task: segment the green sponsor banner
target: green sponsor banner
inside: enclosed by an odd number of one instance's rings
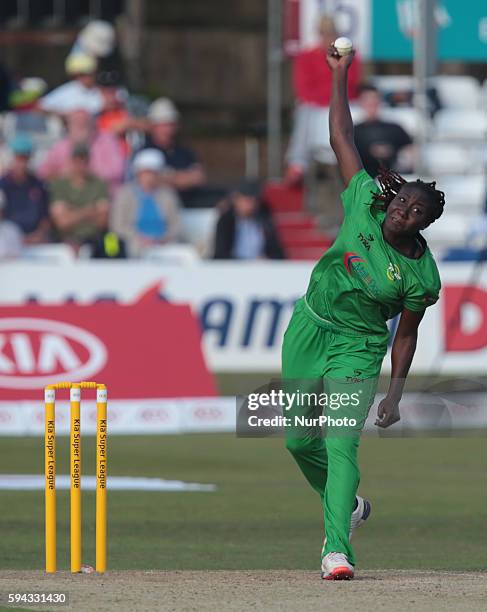
[[[436,17],[438,28],[438,55],[441,60],[456,60],[476,62],[487,62],[487,0],[437,0]],[[413,43],[412,34],[415,24],[415,0],[372,0],[372,27],[371,58],[377,60],[411,60],[413,55]]]

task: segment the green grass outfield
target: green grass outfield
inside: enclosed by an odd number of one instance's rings
[[[216,484],[219,490],[214,493],[173,493],[113,492],[109,494],[109,569],[312,569],[318,567],[322,535],[321,513],[318,497],[307,485],[280,439],[239,439],[229,434],[146,437],[109,437],[109,473],[113,475],[148,476]],[[485,569],[485,524],[487,513],[486,461],[487,441],[486,437],[404,438],[381,438],[371,436],[363,438],[361,447],[362,491],[373,503],[373,513],[367,524],[357,534],[355,544],[360,566],[364,568],[419,568],[465,570]],[[0,568],[41,569],[44,563],[43,492],[0,492],[1,524]],[[43,473],[43,440],[39,438],[0,438],[0,470],[4,473]],[[58,492],[59,567],[68,568],[68,492]],[[84,493],[85,532],[83,563],[94,564],[94,493]],[[94,437],[83,440],[83,473],[94,473]],[[58,473],[68,473],[68,438],[58,438]]]

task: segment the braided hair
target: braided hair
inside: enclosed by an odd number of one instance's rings
[[[381,191],[372,194],[373,198],[375,204],[380,206],[381,210],[386,210],[390,203],[398,194],[403,185],[407,184],[407,181],[398,173],[390,169],[381,168],[377,177]],[[436,181],[430,182],[426,182],[419,179],[408,184],[416,185],[423,189],[430,199],[430,201],[434,204],[433,221],[439,218],[443,213],[445,201],[445,194],[436,188]]]

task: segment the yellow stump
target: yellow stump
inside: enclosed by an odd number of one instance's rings
[[[70,489],[71,555],[71,572],[76,573],[81,571],[82,556],[82,534],[81,481],[81,440],[80,417],[81,390],[79,385],[73,385],[70,390],[70,409],[71,413],[70,440],[70,469],[71,485]]]
[[[46,572],[56,572],[56,485],[55,481],[56,477],[55,420],[55,390],[47,387],[45,390],[45,551],[46,557],[45,562],[46,568]]]
[[[107,388],[103,385],[98,385],[97,390],[97,429],[96,452],[96,572],[105,572],[107,560],[107,492],[106,488],[107,482]]]
[[[106,499],[107,477],[107,391],[106,386],[91,382],[74,383],[63,382],[45,387],[45,526],[46,572],[56,572],[56,502],[55,393],[55,389],[70,389],[71,420],[70,439],[71,508],[71,572],[81,572],[81,544],[82,538],[81,503],[81,426],[80,419],[81,389],[97,389],[96,480],[96,571],[101,572],[106,571],[107,555],[107,504]]]

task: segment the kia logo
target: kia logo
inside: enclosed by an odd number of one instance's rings
[[[162,409],[145,409],[141,412],[141,416],[144,421],[155,422],[159,421],[164,422],[168,420],[168,414],[166,410]]]
[[[222,411],[217,408],[201,408],[201,407],[194,410],[194,416],[199,419],[206,420],[210,419],[212,420],[220,418],[222,415]]]
[[[67,415],[64,411],[60,410],[56,410],[55,419],[57,425],[63,425],[69,422],[69,414]],[[45,411],[41,410],[35,413],[35,421],[40,424],[44,424],[45,420]]]
[[[11,421],[12,419],[11,415],[8,412],[4,411],[0,411],[0,422],[2,423],[6,423]]]
[[[108,421],[112,424],[116,421],[120,420],[119,419],[120,413],[114,410],[108,410],[107,417]],[[94,423],[96,423],[98,414],[96,409],[91,411],[90,411],[88,415],[88,421]],[[84,416],[82,411],[82,417]]]
[[[107,350],[102,341],[91,333],[73,325],[53,320],[30,318],[2,318],[0,322],[0,387],[11,389],[35,389],[66,380],[81,380],[90,378],[105,366],[107,359]]]

